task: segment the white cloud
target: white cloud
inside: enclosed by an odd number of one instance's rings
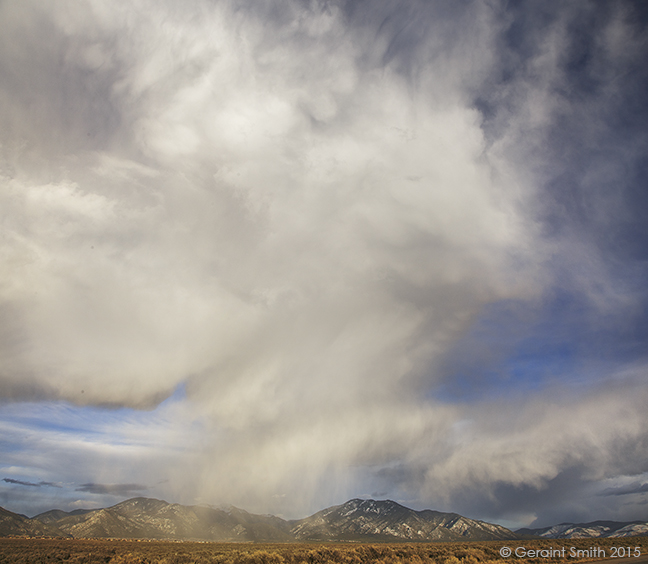
[[[519,435],[489,427],[492,412],[470,415],[430,398],[441,356],[490,302],[538,297],[550,277],[543,268],[553,247],[543,241],[530,209],[537,203],[538,161],[525,162],[556,108],[548,84],[554,84],[562,27],[549,36],[529,75],[512,86],[509,130],[496,144],[485,138],[479,113],[472,107],[471,93],[497,65],[495,40],[502,24],[483,6],[474,16],[461,15],[471,32],[456,43],[436,23],[417,46],[406,45],[416,72],[406,72],[394,53],[396,37],[352,23],[337,5],[290,3],[260,18],[261,6],[197,1],[184,8],[143,0],[129,3],[5,2],[0,9],[0,34],[11,26],[0,60],[14,90],[3,89],[0,184],[2,223],[0,310],[2,316],[0,392],[9,399],[50,398],[81,404],[152,407],[186,381],[186,410],[168,413],[169,422],[118,422],[99,431],[99,444],[74,443],[65,435],[57,447],[106,460],[120,460],[126,469],[120,480],[99,474],[82,480],[89,483],[149,483],[162,477],[130,474],[138,459],[165,458],[182,440],[180,431],[197,432],[188,461],[168,462],[169,487],[180,500],[227,501],[262,511],[280,506],[296,513],[354,491],[361,477],[402,460],[431,468],[423,476],[428,495],[441,483],[449,491],[474,482],[539,483],[552,477],[565,462],[563,451],[543,441],[540,451],[521,444],[554,431],[551,421],[562,421],[571,411],[564,405],[550,416],[525,419]],[[563,434],[564,445],[579,441],[593,412],[586,403],[572,434]],[[477,422],[475,439],[467,438],[473,427],[452,425],[469,417]],[[45,37],[50,47],[30,50],[29,40]],[[331,490],[314,493],[323,483]]]
[[[405,81],[388,69],[361,73],[357,66],[357,49],[340,32],[343,17],[336,11],[319,11],[280,29],[287,41],[278,43],[252,19],[230,11],[226,6],[204,7],[200,20],[159,7],[144,16],[145,4],[133,6],[125,23],[89,4],[83,18],[67,20],[67,7],[37,8],[59,35],[71,35],[63,68],[73,73],[89,61],[117,59],[116,79],[100,94],[110,100],[124,121],[116,138],[131,139],[124,147],[63,155],[63,161],[44,165],[66,179],[38,186],[28,168],[19,168],[13,180],[6,179],[3,199],[12,209],[9,231],[16,242],[7,246],[10,256],[25,256],[25,246],[38,256],[21,275],[24,302],[18,307],[26,349],[13,373],[28,374],[72,401],[146,402],[193,374],[222,372],[222,364],[247,355],[235,369],[258,382],[286,378],[291,364],[300,366],[303,347],[316,355],[329,357],[328,348],[345,331],[356,347],[344,346],[339,359],[328,359],[329,371],[356,373],[376,360],[377,352],[423,336],[422,325],[438,324],[438,340],[458,329],[480,303],[515,292],[506,269],[509,252],[526,250],[524,223],[506,202],[506,186],[493,184],[476,113],[460,103],[447,102],[438,107],[421,93],[411,94]],[[440,78],[432,66],[420,80],[432,83]],[[230,381],[242,377],[230,373],[205,377]],[[78,136],[78,130],[60,129],[59,135]],[[95,64],[90,73],[114,73]],[[426,294],[424,308],[412,292]],[[298,49],[303,40],[313,49]]]

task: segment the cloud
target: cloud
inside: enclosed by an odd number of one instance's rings
[[[484,147],[476,112],[455,100],[454,71],[447,79],[452,87],[437,108],[423,97],[410,98],[406,81],[386,68],[386,74],[358,69],[359,47],[340,35],[344,16],[336,9],[306,11],[300,27],[265,31],[252,15],[246,18],[214,5],[200,22],[172,11],[170,28],[153,22],[168,15],[154,10],[151,21],[134,10],[131,27],[117,33],[119,22],[88,6],[90,25],[57,20],[67,9],[48,14],[54,43],[66,51],[66,69],[79,74],[93,52],[110,48],[111,63],[92,70],[98,82],[114,80],[91,99],[121,108],[126,151],[86,150],[83,132],[51,124],[76,151],[61,156],[68,176],[36,184],[27,169],[6,180],[3,202],[11,217],[8,259],[23,283],[7,297],[6,328],[13,337],[4,384],[8,395],[42,394],[80,402],[152,405],[191,375],[189,390],[241,380],[243,372],[263,381],[259,367],[302,363],[299,350],[325,350],[345,333],[358,334],[355,350],[348,349],[335,372],[371,353],[413,338],[428,347],[451,336],[482,302],[522,292],[522,271],[505,272],[511,252],[522,256],[530,239],[521,218],[500,205],[507,187],[491,182],[492,166],[478,161]],[[78,38],[66,48],[56,34],[57,24]],[[432,85],[442,77],[433,69],[420,79]],[[232,19],[244,27],[245,44],[231,27]],[[391,335],[372,335],[379,326],[391,327]],[[35,151],[50,159],[53,148]]]
[[[109,119],[98,130],[107,145],[86,151],[84,137],[97,118],[77,115],[74,127],[61,127],[53,110],[45,116],[67,140],[54,148],[33,136],[23,158],[38,154],[47,159],[66,146],[75,152],[59,155],[67,170],[44,184],[23,167],[7,178],[3,201],[11,212],[9,256],[22,285],[7,291],[7,329],[14,337],[7,352],[6,394],[15,398],[50,397],[81,403],[151,406],[187,379],[187,394],[212,421],[235,459],[259,449],[273,459],[292,444],[310,445],[309,432],[321,436],[313,460],[339,459],[346,465],[362,445],[378,442],[399,381],[407,391],[425,372],[432,354],[462,330],[482,304],[501,297],[533,292],[533,284],[520,265],[531,237],[512,204],[500,205],[508,187],[492,182],[493,167],[483,157],[484,146],[477,113],[458,99],[457,74],[441,63],[419,77],[442,97],[437,104],[408,91],[408,82],[388,67],[360,68],[357,59],[377,45],[356,45],[344,33],[344,14],[335,8],[304,11],[295,3],[293,16],[269,33],[252,14],[244,17],[221,6],[205,7],[204,21],[157,10],[145,18],[134,9],[128,26],[88,7],[89,24],[63,18],[66,8],[45,14],[56,50],[65,50],[66,69],[81,81],[91,58],[107,51],[105,64],[92,69],[98,84],[110,81],[110,88],[97,90],[93,104],[121,110],[122,129],[115,134]],[[404,402],[402,431],[422,433],[437,416],[426,410],[413,414]],[[348,410],[344,444],[327,421]],[[260,445],[259,424],[286,438]],[[125,135],[120,151],[110,150],[109,136]],[[62,29],[77,39],[69,45],[61,39]],[[447,79],[452,89],[446,92],[436,84]],[[88,91],[71,89],[85,100]],[[51,51],[42,52],[44,68]],[[241,441],[226,437],[241,432]]]
[[[25,486],[36,487],[41,487],[45,486],[58,488],[62,487],[60,485],[49,482],[42,481],[37,483],[30,482],[17,480],[9,478],[3,478],[3,481],[7,483]]]
[[[607,488],[598,495],[605,496],[618,496],[634,494],[639,493],[643,493],[648,492],[648,483],[633,482],[633,483],[628,485],[610,488]]]
[[[137,483],[160,483],[179,501],[225,502],[295,516],[367,491],[483,514],[530,513],[540,491],[559,491],[568,474],[576,485],[646,470],[628,445],[645,443],[645,393],[643,268],[634,258],[642,250],[640,161],[644,141],[641,130],[614,126],[641,88],[643,43],[627,3],[615,8],[439,2],[287,2],[280,5],[195,1],[182,8],[142,0],[106,5],[92,2],[4,2],[0,7],[0,157],[0,208],[2,212],[0,311],[0,394],[9,417],[4,423],[13,463],[58,470],[83,493],[131,495]],[[54,407],[28,420],[11,409],[11,402],[39,402]],[[488,492],[474,502],[460,492]],[[121,490],[104,485],[107,480],[124,482]]]
[[[140,494],[148,489],[146,486],[135,484],[106,484],[86,483],[75,489],[75,491],[92,493],[95,494],[108,494],[118,496],[130,496],[136,494]]]

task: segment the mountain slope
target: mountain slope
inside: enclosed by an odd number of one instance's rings
[[[329,508],[294,523],[292,532],[300,540],[403,540],[417,541],[484,540],[509,539],[516,538],[515,534],[503,527],[469,519],[453,513],[444,513],[428,510],[416,511],[389,500],[381,501],[353,499],[342,505]]]
[[[199,506],[185,506],[147,498],[133,498],[111,507],[74,515],[64,513],[59,520],[50,521],[63,531],[77,538],[133,538],[255,541],[255,540],[282,541],[292,540],[286,522],[276,517],[252,515],[242,510],[232,508],[231,512]],[[50,519],[56,516],[52,511],[36,517]]]
[[[612,538],[644,535],[648,534],[648,522],[626,522],[604,521],[595,521],[593,522],[576,524],[572,523],[564,523],[549,527],[532,529],[526,528],[517,530],[516,533],[520,535],[528,535],[553,539],[572,538],[576,539],[585,538]]]
[[[30,536],[28,537],[39,536],[56,537],[69,536],[57,528],[34,519],[30,519],[23,515],[13,513],[0,507],[0,536]]]
[[[93,510],[78,509],[71,512],[67,512],[57,509],[53,509],[35,516],[36,517],[32,517],[43,523],[49,524],[60,520],[65,517],[70,516],[81,515],[89,512]]]

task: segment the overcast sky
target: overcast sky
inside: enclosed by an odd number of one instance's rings
[[[255,512],[299,518],[354,497],[391,498],[410,507],[451,511],[513,527],[599,519],[648,520],[648,10],[646,2],[393,0],[167,0],[3,0],[0,4],[0,506],[32,516],[46,509],[108,506],[138,494],[186,504],[234,505]]]

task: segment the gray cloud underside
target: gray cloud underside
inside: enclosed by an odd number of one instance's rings
[[[87,492],[95,494],[108,494],[120,496],[128,496],[139,495],[148,489],[146,486],[135,484],[108,484],[86,483],[76,488],[76,491],[83,492]]]
[[[618,496],[635,494],[648,492],[648,483],[633,482],[633,483],[628,485],[612,488],[607,488],[599,495],[604,496]]]
[[[182,6],[141,0],[128,3],[11,1],[0,4],[0,212],[2,219],[0,307],[0,397],[8,401],[56,399],[77,404],[151,409],[184,383],[188,405],[168,416],[200,430],[199,449],[166,469],[176,499],[230,502],[254,510],[293,511],[297,517],[348,495],[376,491],[428,505],[488,515],[532,515],[531,505],[510,500],[501,488],[517,488],[530,503],[535,492],[559,487],[560,477],[578,469],[578,485],[646,472],[646,363],[610,367],[607,376],[581,394],[555,383],[537,394],[468,405],[434,399],[443,378],[444,355],[489,305],[507,300],[539,308],[547,290],[563,282],[583,295],[594,320],[622,319],[644,299],[631,287],[618,283],[598,245],[581,229],[548,234],[547,223],[561,200],[544,190],[555,155],[545,148],[551,126],[572,108],[570,98],[556,95],[567,80],[561,59],[573,23],[591,8],[557,5],[517,63],[503,42],[511,21],[500,3],[336,3],[190,2]],[[621,4],[601,26],[598,46],[602,67],[629,67],[642,57],[643,44]],[[157,470],[142,469],[134,455],[123,460],[136,482],[151,483]],[[608,100],[599,96],[587,123],[604,130]],[[493,116],[486,121],[475,99],[485,91]],[[463,493],[476,491],[493,502],[470,502]],[[509,83],[496,79],[512,68],[518,69]],[[169,431],[168,446],[182,443]],[[88,483],[80,491],[94,492],[99,485]]]

